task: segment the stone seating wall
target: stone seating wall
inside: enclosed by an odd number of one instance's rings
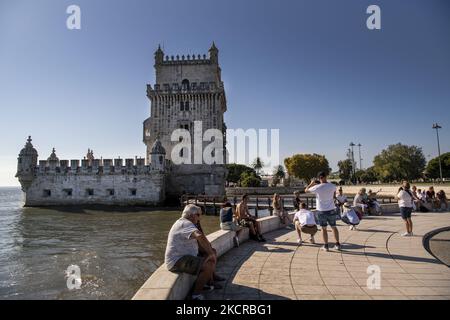
[[[151,276],[137,292],[132,299],[135,300],[185,300],[195,281],[195,277],[185,273],[180,274],[171,272],[167,270],[164,263]],[[226,231],[220,230],[206,236],[216,250],[219,257],[230,250],[234,248],[233,238],[235,233],[231,231]],[[258,219],[261,225],[261,230],[263,234],[279,229],[281,226],[279,217],[274,216],[271,216]],[[382,204],[383,212],[387,214],[398,213],[399,209],[398,204]],[[240,243],[247,241],[249,238],[249,230],[245,227],[239,234]],[[294,213],[290,213],[291,218],[293,218]]]

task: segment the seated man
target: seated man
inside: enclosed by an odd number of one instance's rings
[[[198,276],[197,277],[192,294],[192,299],[197,300],[204,300],[202,292],[206,284],[212,279],[216,265],[216,256],[204,234],[197,229],[196,225],[200,221],[201,212],[201,208],[189,203],[183,210],[182,217],[175,222],[169,232],[167,245],[165,253],[165,263],[168,270],[172,272],[183,272]],[[199,247],[206,253],[206,257],[199,257]]]
[[[342,187],[341,186],[338,190],[338,193],[335,198],[336,209],[339,214],[343,212],[344,208],[343,206],[347,201],[347,197],[344,195]]]
[[[426,193],[426,202],[431,205],[431,209],[434,211],[437,211],[438,209],[439,204],[439,200],[437,199],[435,191],[433,186],[432,185]]]
[[[449,209],[448,201],[444,190],[440,190],[436,195],[436,197],[438,201],[439,202],[438,207],[439,210],[448,211]],[[443,206],[445,206],[445,209],[442,209]]]
[[[380,204],[377,199],[377,196],[380,191],[381,193],[381,188],[378,192],[374,192],[371,190],[368,191],[367,198],[368,199],[367,202],[369,210],[368,209],[369,213],[375,212],[375,214],[380,215],[382,214],[382,209]]]
[[[360,189],[356,196],[355,196],[353,204],[354,207],[361,207],[363,212],[363,213],[367,213],[368,207],[368,199],[365,188],[361,188],[363,189]]]
[[[248,227],[250,230],[250,238],[257,241],[262,242],[266,241],[262,235],[260,230],[260,226],[255,217],[254,217],[249,213],[247,204],[248,200],[248,195],[244,194],[242,198],[242,201],[237,205],[235,215],[236,213],[236,219],[241,227]]]
[[[315,243],[314,236],[318,230],[314,214],[311,211],[307,210],[307,205],[303,201],[300,205],[300,211],[296,212],[293,221],[299,237],[298,242],[300,246],[303,242],[301,234],[302,232],[310,235],[310,242],[314,244]]]
[[[208,281],[207,285],[205,285],[204,289],[210,289],[208,290],[218,289],[222,289],[222,286],[216,282],[226,281],[225,280],[227,279],[221,277],[214,272],[213,273],[212,278]],[[206,258],[208,255],[209,250],[205,250],[203,247],[199,247],[199,252],[198,256],[201,257]],[[211,243],[210,242],[207,237],[206,237],[206,241],[207,241],[210,248],[213,251],[217,262],[217,249],[213,248]],[[196,225],[195,225],[200,232],[206,236],[204,232],[200,222],[200,219]]]
[[[300,206],[301,202],[302,202],[300,197],[300,193],[299,191],[295,191],[294,193],[293,206],[295,210],[296,211],[300,210]]]

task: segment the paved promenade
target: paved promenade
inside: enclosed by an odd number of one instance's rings
[[[297,299],[301,300],[328,299],[450,299],[450,268],[442,264],[426,251],[422,244],[423,235],[434,229],[450,225],[450,213],[413,213],[414,237],[400,237],[405,228],[399,215],[368,217],[361,222],[358,231],[349,231],[348,227],[339,222],[339,228],[342,246],[342,252],[334,251],[331,246],[330,252],[319,250],[322,243],[321,230],[316,236],[317,245],[313,245],[306,241],[302,246],[297,246],[297,235],[293,228],[274,231],[265,235],[268,241],[262,244],[249,241],[230,251],[218,260],[218,273],[228,278],[224,284],[224,288],[207,294],[207,299],[230,299],[234,300],[257,299]],[[367,269],[368,265],[378,265],[381,269],[381,289],[367,289]],[[329,229],[329,240],[334,239]]]

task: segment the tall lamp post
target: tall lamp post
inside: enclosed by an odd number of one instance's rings
[[[433,129],[435,129],[437,135],[438,153],[439,166],[440,172],[440,181],[442,184],[443,180],[443,175],[442,170],[441,157],[440,144],[439,133],[439,129],[443,128],[437,123],[433,124]]]
[[[359,149],[359,156],[360,168],[361,172],[363,170],[362,165],[361,149],[362,145],[360,143],[357,145]]]
[[[356,172],[354,156],[354,147],[356,146],[352,141],[349,145],[351,148],[351,153],[352,169],[353,175],[353,179],[356,183]]]

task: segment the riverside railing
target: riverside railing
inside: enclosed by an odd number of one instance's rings
[[[240,202],[241,196],[227,197],[215,195],[195,195],[185,194],[180,197],[180,206],[183,207],[188,204],[194,204],[202,208],[204,214],[211,214],[218,215],[222,204],[226,201],[230,202],[235,209],[237,205]],[[249,195],[249,199],[247,205],[250,210],[254,211],[255,217],[258,217],[258,211],[263,210],[268,210],[271,216],[273,215],[272,196],[256,196]],[[313,195],[305,194],[301,194],[300,197],[302,201],[306,203],[309,209],[316,209],[316,197]],[[294,210],[293,200],[294,196],[280,196],[281,198],[282,207],[286,210]],[[381,204],[394,203],[394,197],[379,197],[377,201]],[[353,202],[354,197],[347,197],[349,202]]]

